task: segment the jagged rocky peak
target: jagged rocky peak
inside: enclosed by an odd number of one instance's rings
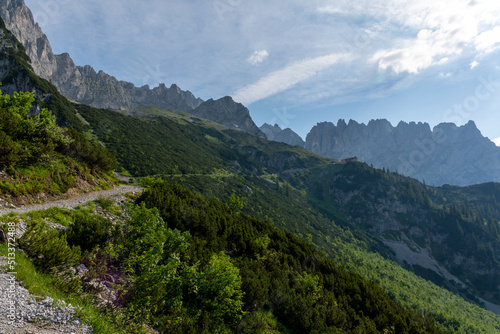
[[[55,55],[47,37],[36,23],[30,10],[25,4],[23,0],[0,0],[0,16],[4,19],[6,26],[18,39],[25,46],[26,52],[31,59],[34,72],[41,77],[52,82],[62,94],[74,100],[97,107],[118,110],[131,110],[151,106],[188,112],[200,105],[204,101],[195,97],[192,93],[183,91],[176,85],[169,89],[160,87],[156,89],[150,90],[135,87],[133,84],[120,81],[102,71],[97,72],[90,66],[76,66],[68,54]]]
[[[264,136],[250,117],[249,112],[243,105],[235,103],[229,96],[216,101],[211,100],[204,104],[202,99],[195,97],[190,91],[183,91],[177,84],[172,84],[169,89],[164,83],[152,89],[148,86],[138,87],[131,83],[117,80],[116,78],[101,71],[96,72],[91,66],[76,66],[69,54],[54,55],[48,40],[40,28],[34,21],[32,13],[22,0],[0,0],[0,14],[5,21],[7,26],[26,48],[27,53],[33,59],[33,67],[36,74],[52,82],[62,94],[76,101],[96,107],[122,111],[126,112],[147,107],[151,107],[188,112],[193,112],[197,115],[235,129],[246,131],[259,136]]]
[[[291,145],[297,145],[302,147],[306,146],[304,140],[297,134],[289,128],[282,130],[280,126],[276,124],[273,126],[269,124],[265,123],[259,128],[266,136],[269,140],[273,141],[282,142]]]
[[[257,127],[250,116],[250,112],[243,104],[235,102],[231,97],[227,96],[216,100],[210,99],[200,105],[191,112],[194,115],[223,125],[231,129],[245,131],[258,136],[265,137],[264,133]]]
[[[25,5],[23,0],[0,0],[0,15],[4,21],[8,30],[24,45],[26,52],[31,59],[33,68],[35,73],[46,79],[51,76],[56,67],[55,58],[48,40],[38,25],[34,21],[33,16],[29,8]]]
[[[311,130],[306,139],[306,148],[317,153],[331,158],[340,159],[350,156],[356,156],[362,161],[370,163],[379,168],[384,167],[421,180],[425,180],[428,184],[435,185],[451,184],[463,186],[487,182],[500,182],[500,148],[495,146],[488,138],[484,138],[472,120],[463,126],[458,126],[452,123],[443,123],[436,126],[432,129],[428,123],[400,122],[395,128],[386,120],[372,120],[366,125],[351,121],[347,125],[344,120],[339,120],[336,126],[330,122],[319,123]]]
[[[455,142],[464,141],[477,140],[481,140],[484,138],[481,133],[477,127],[474,121],[470,121],[464,125],[459,127],[453,123],[443,123],[436,126],[433,130],[435,132],[441,132],[446,134],[448,139]]]

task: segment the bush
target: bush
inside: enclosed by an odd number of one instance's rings
[[[72,140],[71,144],[67,145],[64,152],[79,161],[84,163],[94,171],[96,168],[106,172],[116,169],[117,165],[116,157],[109,152],[102,144],[97,141],[91,141],[87,139],[85,135],[72,128],[71,128],[66,131]]]
[[[108,210],[108,211],[112,209],[115,203],[115,201],[111,198],[108,197],[108,198],[100,196],[95,201],[95,203],[99,204],[103,209]]]
[[[34,263],[37,267],[42,268],[46,273],[55,268],[59,269],[77,264],[81,257],[80,247],[71,247],[68,243],[65,235],[59,236],[58,231],[51,229],[43,222],[37,222],[30,225],[28,229],[19,241],[20,247],[32,258]]]
[[[97,246],[104,246],[111,232],[112,226],[112,222],[100,216],[81,213],[77,213],[74,223],[70,226],[66,232],[68,242],[72,245],[80,247],[83,251],[90,251]]]

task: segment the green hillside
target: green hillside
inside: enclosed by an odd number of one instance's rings
[[[291,147],[285,144],[272,142],[246,133],[227,129],[210,122],[196,118],[189,120],[176,118],[156,117],[138,118],[82,105],[73,105],[76,109],[90,124],[94,133],[118,159],[120,166],[136,176],[183,174],[209,174],[216,168],[220,168],[250,171],[257,174],[272,173],[288,169],[303,168],[327,163],[328,159],[319,156],[299,147]]]
[[[29,228],[16,245],[22,252],[16,252],[18,278],[34,293],[54,296],[80,306],[78,316],[93,326],[95,333],[151,333],[149,326],[165,333],[499,333],[500,317],[460,298],[457,293],[479,304],[478,295],[495,302],[498,298],[498,185],[485,185],[460,189],[452,187],[431,188],[409,178],[356,163],[342,165],[298,147],[272,142],[182,113],[147,108],[137,112],[142,118],[70,103],[50,83],[34,75],[23,47],[2,25],[5,43],[1,56],[11,66],[5,84],[25,80],[35,93],[4,94],[0,99],[0,191],[10,201],[19,204],[52,199],[66,193],[96,189],[113,185],[112,171],[116,168],[141,178],[150,188],[137,200],[132,197],[119,206],[104,197],[86,207],[71,211],[58,209],[2,217],[3,230],[10,233],[22,221]],[[423,267],[408,263],[398,266],[390,242],[421,250],[427,249],[453,276],[468,283],[466,288]],[[102,305],[102,284],[113,292],[107,305]],[[82,262],[91,270],[81,277],[75,275],[75,267]],[[47,222],[62,224],[66,228],[54,231]],[[33,101],[43,109],[31,110]],[[458,262],[452,255],[471,260]],[[12,252],[4,245],[2,253]],[[421,277],[433,280],[440,288]],[[153,179],[157,175],[167,181]]]
[[[35,266],[30,276],[37,275],[46,283],[45,292],[64,293],[63,298],[82,305],[101,291],[89,282],[93,279],[108,279],[113,276],[118,297],[111,302],[116,306],[103,313],[101,319],[91,318],[96,307],[86,306],[82,313],[83,319],[106,332],[145,332],[142,324],[146,323],[162,333],[401,333],[445,333],[435,325],[431,314],[424,315],[406,309],[390,298],[377,284],[341,267],[295,236],[274,227],[271,223],[248,216],[221,202],[165,182],[155,182],[139,199],[137,205],[114,207],[99,201],[100,208],[106,206],[114,218],[114,225],[92,207],[76,211],[58,210],[26,214],[22,217],[28,222],[28,230],[19,243],[26,255],[19,256]],[[90,269],[83,279],[60,279],[67,276],[69,267],[82,262]],[[69,226],[67,230],[58,233],[45,225],[46,217]],[[12,216],[6,220],[14,223],[20,219]],[[30,288],[33,283],[26,277],[26,283]],[[31,268],[31,264],[24,263],[24,267]]]
[[[441,188],[428,187],[415,180],[397,174],[374,169],[360,163],[352,163],[346,165],[321,167],[297,173],[289,179],[294,185],[307,191],[310,201],[317,204],[327,216],[333,219],[340,213],[348,218],[351,223],[372,235],[390,242],[396,241],[416,250],[429,250],[430,255],[452,274],[463,282],[467,282],[467,289],[450,278],[446,279],[418,264],[413,269],[420,274],[453,291],[475,300],[474,296],[479,296],[500,305],[500,292],[498,284],[500,245],[498,206],[494,190],[498,189],[492,184],[461,189],[456,187],[453,193],[449,187]]]
[[[439,323],[444,328],[459,333],[487,333],[498,326],[499,319],[492,314],[468,303],[452,294],[409,273],[393,262],[394,255],[383,243],[366,235],[361,227],[348,218],[341,207],[328,202],[320,187],[328,187],[328,173],[352,172],[349,178],[359,179],[360,184],[367,176],[348,165],[336,165],[330,160],[319,157],[300,148],[266,141],[241,132],[219,131],[213,128],[173,121],[165,118],[143,119],[127,117],[117,113],[85,107],[80,107],[79,112],[96,128],[95,132],[118,157],[130,172],[137,175],[160,175],[171,182],[182,184],[194,190],[227,203],[241,207],[241,211],[262,219],[269,219],[277,226],[314,243],[317,247],[343,265],[381,283],[392,296],[409,307],[415,308],[424,313],[431,312],[439,315]],[[448,289],[475,299],[470,291],[462,291],[441,281],[430,273],[409,267],[422,276],[430,278]],[[148,156],[144,161],[137,159],[138,168],[127,159],[120,157],[120,152]],[[405,192],[404,199],[424,206],[425,190],[423,186],[424,192],[419,200],[417,193]],[[405,189],[416,181],[398,176],[396,181],[398,188]],[[427,289],[433,300],[421,298]],[[368,173],[383,173],[367,167]],[[424,290],[408,290],[408,285]],[[156,159],[162,159],[164,165],[156,164]],[[172,147],[183,148],[182,154]],[[362,259],[373,259],[373,265]],[[163,145],[147,145],[148,141]],[[363,207],[352,205],[359,210]],[[144,135],[134,134],[134,130]],[[173,171],[172,165],[179,167]]]

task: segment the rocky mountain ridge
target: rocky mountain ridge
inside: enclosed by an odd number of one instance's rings
[[[252,119],[249,111],[245,106],[240,103],[236,103],[231,97],[227,96],[217,100],[210,99],[202,104],[198,107],[190,112],[194,115],[198,117],[207,119],[223,125],[231,129],[245,131],[258,136],[263,137],[265,136],[255,124]]]
[[[276,124],[273,126],[269,124],[265,123],[259,128],[266,136],[270,140],[285,143],[293,146],[297,145],[305,148],[305,143],[303,139],[297,134],[289,128],[283,129]]]
[[[147,107],[155,107],[163,109],[192,113],[197,116],[219,123],[233,129],[243,130],[259,136],[264,136],[250,117],[248,109],[226,97],[216,101],[210,100],[204,104],[203,100],[194,96],[191,92],[182,90],[174,83],[168,88],[164,83],[152,89],[147,85],[138,88],[130,82],[120,81],[116,78],[101,71],[97,72],[90,65],[82,66],[76,66],[68,52],[56,56],[53,52],[49,40],[40,27],[35,21],[29,8],[25,5],[23,0],[0,0],[0,15],[4,20],[7,27],[25,47],[26,52],[31,59],[31,64],[35,73],[39,76],[49,81],[65,96],[78,102],[99,108],[121,111],[125,113]]]
[[[409,123],[401,122],[395,127],[388,121],[384,119],[370,121],[367,125],[351,120],[347,123],[340,119],[336,125],[330,122],[318,123],[308,134],[305,147],[314,152],[330,158],[341,159],[350,156],[357,156],[359,160],[372,164],[378,168],[386,168],[420,180],[432,185],[450,184],[464,186],[488,182],[500,182],[500,148],[487,138],[483,137],[473,121],[459,127],[450,123],[442,123],[432,129],[427,123]]]
[[[10,94],[21,91],[34,93],[37,98],[37,102],[33,109],[39,109],[39,103],[50,99],[51,94],[50,90],[46,90],[42,89],[39,79],[33,75],[33,70],[29,57],[26,55],[24,47],[6,27],[2,19],[0,17],[0,73],[1,91],[5,94]]]
[[[118,80],[102,71],[97,72],[90,66],[76,66],[68,53],[54,55],[49,40],[40,27],[34,20],[32,13],[22,0],[0,0],[0,16],[4,19],[6,26],[18,39],[25,46],[26,52],[31,59],[34,72],[41,77],[52,82],[63,95],[73,100],[100,108],[105,108],[115,110],[129,110],[153,105],[157,107],[182,111],[189,111],[201,104],[203,100],[195,97],[191,92],[182,90],[174,84],[168,89],[164,84],[152,89],[148,86],[136,87],[131,83]]]

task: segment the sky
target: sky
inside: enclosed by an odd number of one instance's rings
[[[163,0],[89,0],[76,2],[68,0],[24,0],[48,38],[55,53],[68,52],[77,65],[90,65],[119,79],[132,82],[137,86],[175,83],[205,100],[229,95],[249,108],[252,117],[257,124],[269,123],[291,128],[304,138],[313,126],[320,122],[352,119],[365,123],[372,119],[386,118],[395,126],[401,121],[426,122],[433,126],[446,121],[461,125],[473,120],[484,135],[500,144],[500,5],[498,0],[251,0],[195,0],[185,1]]]

